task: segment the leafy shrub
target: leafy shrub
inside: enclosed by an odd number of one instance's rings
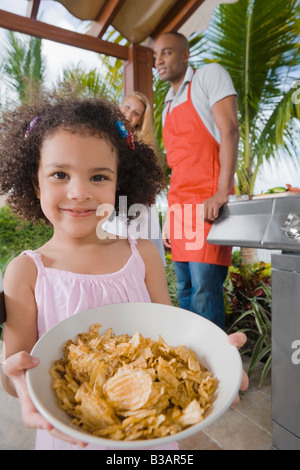
[[[177,295],[177,284],[175,272],[173,262],[170,253],[166,252],[166,265],[165,270],[166,274],[169,293],[172,303],[173,306],[179,307],[179,303]]]
[[[261,386],[271,367],[271,265],[263,262],[258,262],[252,266],[242,263],[237,267],[231,266],[226,280],[224,286],[224,297],[226,312],[226,327],[228,334],[237,331],[242,331],[246,333],[248,340],[242,352],[252,355],[248,371],[249,378],[260,361],[265,363],[261,376],[259,385]]]
[[[241,255],[241,251],[239,250],[233,250],[232,255],[232,266],[237,267],[241,264],[242,260]]]
[[[25,250],[30,249],[34,250],[46,243],[51,237],[53,233],[52,227],[48,226],[42,221],[37,225],[32,224],[34,223],[19,219],[7,205],[0,208],[0,269],[2,274],[4,274],[7,264],[15,257]],[[2,331],[3,325],[0,325],[0,341],[2,338]]]
[[[0,210],[0,268],[3,274],[8,262],[23,251],[29,249],[34,250],[41,246],[49,240],[53,233],[52,227],[48,226],[42,221],[37,225],[36,225],[31,222],[19,219],[8,206],[3,206]]]

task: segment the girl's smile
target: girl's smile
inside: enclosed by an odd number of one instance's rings
[[[96,226],[100,219],[96,214],[98,206],[102,204],[110,204],[114,206],[117,183],[117,153],[106,140],[93,136],[75,134],[64,130],[60,130],[46,140],[42,147],[38,173],[38,187],[36,192],[41,204],[42,209],[47,218],[53,225],[55,230],[79,238],[92,234],[96,237]]]
[[[63,210],[64,212],[72,217],[89,217],[87,216],[92,215],[95,213],[96,209],[70,208],[62,208],[62,212]]]

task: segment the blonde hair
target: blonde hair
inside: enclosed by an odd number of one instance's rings
[[[152,110],[150,103],[146,96],[142,92],[134,91],[126,96],[123,101],[122,104],[126,102],[129,97],[134,96],[138,98],[145,106],[145,110],[142,116],[141,122],[134,130],[135,138],[140,141],[151,147],[156,151],[157,147],[154,131],[153,117]]]

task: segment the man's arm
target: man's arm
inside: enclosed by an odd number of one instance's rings
[[[220,150],[219,154],[220,164],[220,172],[218,184],[218,189],[215,195],[204,202],[204,220],[208,222],[213,222],[218,216],[219,210],[227,201],[232,188],[236,167],[238,152],[238,148],[239,132],[237,114],[237,99],[235,95],[230,95],[212,105],[212,112],[215,123],[219,130],[220,134]]]

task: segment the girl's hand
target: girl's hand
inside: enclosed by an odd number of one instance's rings
[[[247,339],[246,335],[243,333],[239,332],[229,335],[228,338],[230,343],[238,348],[240,348],[246,343]],[[245,371],[243,369],[243,374],[241,383],[240,388],[241,391],[244,391],[248,389],[249,383],[249,379]],[[237,395],[232,405],[234,405],[238,404],[240,400],[239,395]]]
[[[26,383],[25,376],[26,370],[36,367],[40,362],[38,358],[32,357],[27,351],[23,351],[10,356],[3,364],[3,373],[10,379],[14,386],[20,401],[23,421],[26,427],[29,428],[45,430],[49,431],[52,436],[73,444],[85,447],[87,444],[72,438],[55,429],[36,409],[29,395]]]

